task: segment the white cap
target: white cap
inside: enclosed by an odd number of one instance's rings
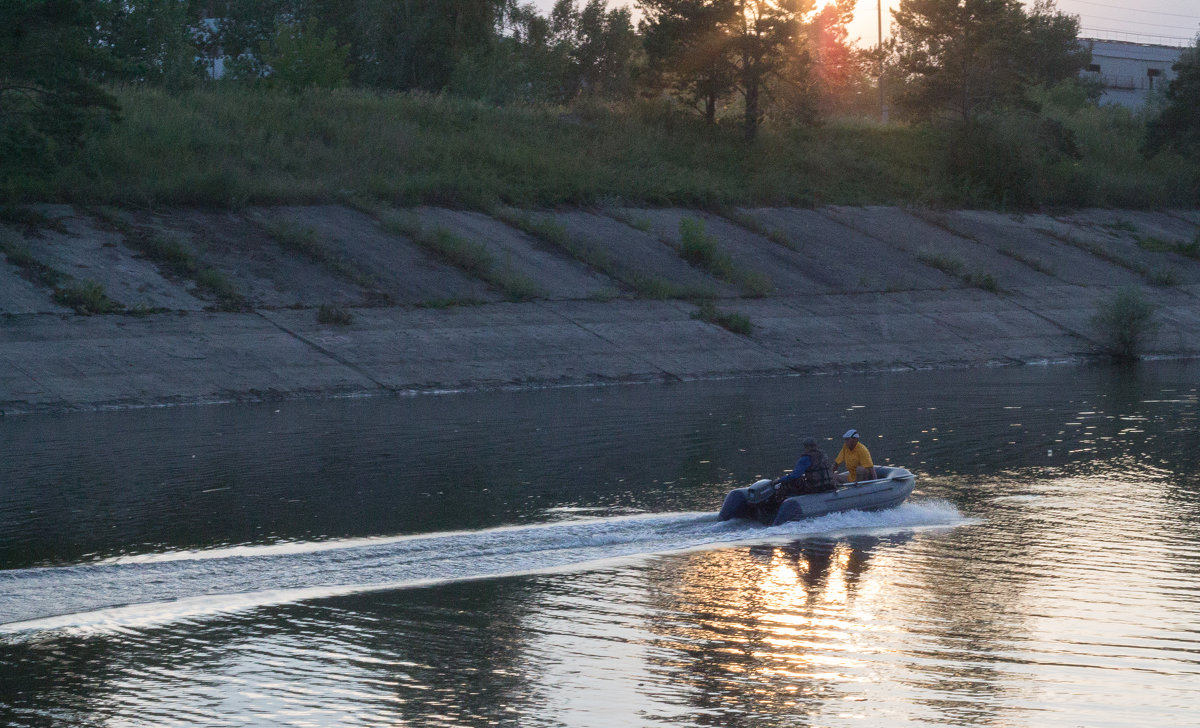
[[[849,429],[843,436],[844,439],[857,438],[859,437],[859,432],[855,429]]]

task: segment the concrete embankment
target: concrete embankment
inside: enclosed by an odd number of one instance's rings
[[[1091,320],[1099,305],[1121,287],[1134,286],[1155,306],[1156,331],[1148,343],[1152,355],[1200,355],[1200,213],[1097,210],[1024,216],[972,211],[938,212],[900,208],[744,209],[724,215],[673,209],[470,212],[429,208],[401,210],[331,206],[261,208],[234,212],[93,210],[46,205],[32,224],[0,223],[5,255],[0,268],[0,407],[4,414],[298,396],[319,396],[951,366],[983,366],[1071,360],[1095,354],[1103,337]],[[90,315],[79,291],[106,295],[110,312]]]

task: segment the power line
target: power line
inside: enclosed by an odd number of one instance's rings
[[[1168,28],[1176,30],[1181,30],[1186,29],[1177,23],[1173,24],[1165,24],[1141,22],[1103,16],[1089,15],[1089,17],[1097,19],[1129,24],[1152,27],[1164,28]],[[1200,19],[1197,19],[1197,26],[1200,26]]]
[[[1160,40],[1173,41],[1177,43],[1182,47],[1191,45],[1192,39],[1188,38],[1132,32],[1127,30],[1082,27],[1080,29],[1081,34],[1087,33],[1089,34],[1100,33],[1124,36],[1131,36],[1139,38],[1147,38]],[[1105,40],[1101,38],[1093,38],[1096,40]],[[1080,36],[1085,39],[1090,36]]]
[[[1200,22],[1200,16],[1196,15],[1189,15],[1150,10],[1095,2],[1088,0],[1070,0],[1071,4],[1081,4],[1133,12],[1182,18],[1195,20]]]

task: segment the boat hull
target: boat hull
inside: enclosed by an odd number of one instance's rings
[[[786,499],[777,507],[767,505],[771,492],[770,481],[762,480],[749,487],[736,489],[727,495],[719,515],[721,521],[735,518],[748,518],[775,525],[791,521],[818,517],[832,513],[853,510],[871,511],[892,508],[902,503],[912,492],[915,486],[915,475],[903,468],[877,466],[878,479],[840,486],[836,491],[798,495]]]

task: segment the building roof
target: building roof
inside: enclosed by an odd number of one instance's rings
[[[1093,58],[1103,57],[1155,62],[1170,64],[1177,62],[1184,49],[1175,47],[1093,39],[1080,39],[1083,44],[1091,46]]]

